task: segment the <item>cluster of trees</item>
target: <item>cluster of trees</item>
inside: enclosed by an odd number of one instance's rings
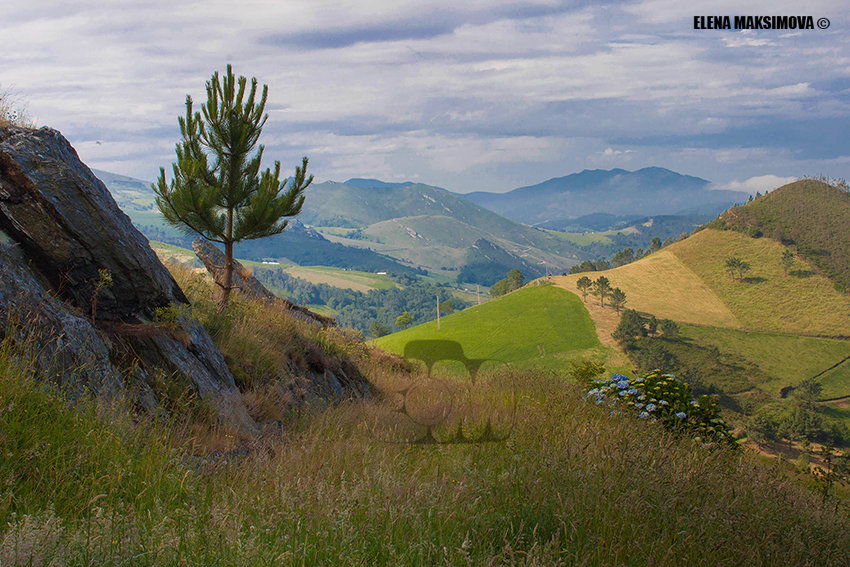
[[[822,385],[814,378],[808,378],[797,385],[793,390],[796,399],[782,405],[764,406],[749,419],[746,426],[748,435],[758,441],[769,441],[786,440],[790,449],[793,442],[813,442],[843,444],[850,442],[850,432],[844,424],[831,421],[818,412],[819,406],[817,400],[822,390]]]
[[[620,288],[612,287],[608,278],[602,275],[594,281],[586,276],[582,276],[576,283],[577,287],[581,293],[584,301],[589,293],[599,298],[601,306],[604,306],[606,297],[609,299],[609,303],[619,313],[626,302],[626,295]]]
[[[585,260],[578,264],[573,265],[569,270],[569,274],[583,273],[587,272],[600,271],[611,269],[611,265],[606,259],[599,259],[595,261],[589,260]]]
[[[725,267],[726,271],[734,282],[737,277],[738,280],[743,281],[744,276],[751,268],[750,264],[737,256],[731,256],[725,259]]]
[[[390,289],[372,290],[366,293],[333,287],[326,284],[314,284],[291,276],[278,268],[259,268],[254,272],[257,279],[275,292],[288,298],[295,303],[308,306],[326,306],[333,310],[340,325],[354,328],[376,337],[404,327],[397,324],[398,316],[406,312],[412,319],[405,326],[415,323],[419,324],[436,318],[436,302],[438,297],[441,305],[441,313],[446,314],[450,303],[452,310],[463,309],[469,305],[454,297],[450,288],[422,283],[408,274],[392,277],[404,286]],[[401,322],[406,323],[406,317]]]
[[[612,336],[620,343],[626,346],[627,350],[633,340],[638,337],[645,337],[656,334],[660,331],[666,338],[676,338],[679,334],[679,327],[675,322],[669,319],[658,320],[654,315],[646,316],[642,315],[633,309],[626,309],[621,316],[620,321]]]
[[[520,270],[516,269],[513,269],[508,272],[507,277],[494,283],[490,289],[490,295],[493,297],[498,297],[522,287],[524,283],[524,277]]]
[[[646,250],[639,248],[636,250],[631,247],[627,247],[615,253],[610,260],[600,259],[594,261],[590,260],[586,260],[571,267],[569,271],[570,274],[607,270],[613,267],[623,266],[654,252],[674,241],[672,238],[667,238],[664,243],[657,237],[653,237],[650,246]]]

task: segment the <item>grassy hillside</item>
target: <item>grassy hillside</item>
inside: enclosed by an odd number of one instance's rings
[[[660,318],[668,318],[680,322],[738,328],[739,324],[735,316],[719,297],[690,269],[679,258],[671,246],[633,263],[606,271],[554,277],[556,284],[577,293],[575,282],[581,277],[586,276],[595,279],[602,275],[608,277],[612,286],[621,288],[627,294],[627,307],[654,314]],[[587,301],[598,303],[598,299],[588,296]]]
[[[353,239],[351,233],[323,227],[324,234],[332,241],[354,247],[369,248],[409,264],[425,266],[428,270],[451,274],[466,263],[468,249],[479,239],[486,239],[536,265],[545,264],[559,271],[564,270],[574,263],[581,249],[568,239],[520,224],[478,206],[445,190],[421,184],[396,186],[360,187],[333,182],[328,182],[311,187],[299,219],[314,226],[360,228],[363,232]]]
[[[8,339],[0,341],[0,481],[0,565],[558,565],[847,565],[850,559],[847,501],[822,498],[787,468],[764,465],[748,452],[710,446],[585,401],[583,392],[551,374],[508,369],[502,377],[515,388],[517,407],[510,438],[500,442],[423,446],[397,440],[399,409],[391,393],[411,378],[403,362],[354,341],[337,329],[318,329],[289,318],[288,312],[236,298],[224,316],[218,314],[211,287],[179,269],[177,275],[193,302],[193,313],[209,328],[235,373],[252,416],[285,420],[285,427],[270,426],[263,437],[243,446],[227,431],[186,420],[187,400],[174,399],[171,418],[144,419],[120,404],[97,407],[95,402],[71,404],[39,383],[25,347]],[[593,343],[592,328],[577,299],[554,287],[527,288],[469,312],[500,305],[509,307],[507,324],[483,328],[505,342],[518,313],[538,324],[539,338],[563,330],[562,343],[571,348]],[[375,383],[387,387],[385,396],[290,414],[284,411],[299,392],[282,389],[292,365],[310,367],[346,358]],[[488,384],[494,397],[507,395],[495,380]],[[522,330],[513,329],[514,340],[529,340]],[[486,335],[470,340],[485,347]]]
[[[816,273],[801,260],[786,276],[780,261],[784,246],[770,239],[754,239],[737,232],[706,229],[670,247],[686,266],[699,276],[730,309],[743,328],[791,333],[839,336],[846,336],[850,327],[850,296],[837,292],[828,279]],[[735,255],[751,264],[752,268],[744,281],[732,281],[724,269],[725,259]]]
[[[612,270],[555,278],[559,285],[575,291],[575,281],[584,274],[594,278],[604,275],[610,279],[612,286],[619,287],[627,294],[627,306],[680,322],[752,330],[815,335],[846,336],[850,327],[850,297],[837,291],[828,279],[819,275],[800,259],[787,276],[780,262],[784,246],[770,239],[754,239],[737,232],[706,229],[633,263]],[[733,281],[725,270],[725,259],[736,255],[752,266],[744,281]]]
[[[596,336],[593,322],[578,297],[554,286],[529,286],[488,302],[442,318],[439,331],[434,321],[377,339],[374,344],[390,352],[403,354],[407,343],[416,340],[438,340],[455,341],[461,345],[464,353],[468,358],[480,358],[523,365],[556,365],[582,351],[594,350],[594,354],[602,354],[602,348]]]
[[[850,341],[770,333],[748,332],[729,329],[682,325],[682,336],[699,344],[717,348],[722,352],[733,353],[755,364],[772,379],[756,384],[761,389],[776,396],[784,386],[795,386],[805,379],[820,374],[850,356]],[[821,383],[825,386],[821,397],[828,398],[850,395],[850,364],[845,364],[822,376]]]
[[[795,245],[799,254],[808,260],[844,290],[850,289],[850,192],[813,180],[802,180],[783,186],[744,206],[735,207],[723,214],[714,226],[729,228],[750,234],[759,234]]]

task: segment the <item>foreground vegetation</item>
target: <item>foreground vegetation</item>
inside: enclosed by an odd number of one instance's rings
[[[504,369],[489,385],[492,400],[517,399],[509,437],[499,442],[420,445],[402,442],[396,391],[422,378],[400,360],[358,342],[342,331],[315,329],[288,318],[285,313],[236,299],[220,317],[205,281],[182,272],[177,275],[194,302],[193,315],[206,324],[222,348],[254,413],[286,400],[273,400],[271,385],[284,380],[281,367],[332,365],[344,359],[355,365],[383,393],[377,398],[279,415],[284,427],[267,429],[265,436],[243,450],[226,430],[185,418],[191,399],[175,397],[169,415],[140,419],[121,404],[69,403],[34,377],[25,351],[7,339],[0,347],[0,564],[112,565],[213,564],[379,564],[802,565],[846,565],[850,560],[850,534],[846,503],[831,497],[825,504],[817,493],[785,475],[780,467],[760,464],[744,451],[703,444],[587,401],[581,389],[554,372]],[[550,286],[528,292],[564,293]],[[468,313],[506,300],[519,292]]]

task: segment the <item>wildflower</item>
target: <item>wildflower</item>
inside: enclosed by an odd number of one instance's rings
[[[657,406],[655,404],[651,403],[646,405],[646,410],[647,412],[651,412],[655,410]]]
[[[691,406],[697,408],[701,407],[700,406],[699,402],[698,402],[695,400],[691,400],[690,403]]]
[[[675,414],[677,418],[681,419],[685,419],[687,417],[685,413],[685,412],[680,411]]]
[[[646,395],[642,394],[636,398],[640,401],[642,401],[646,400]]]
[[[642,409],[645,405],[645,404],[639,402],[635,404],[635,407],[638,409]]]
[[[634,395],[638,393],[639,391],[635,388],[631,388],[628,390],[626,390],[626,393],[632,395]]]
[[[662,399],[658,403],[663,406],[669,405],[669,401],[668,403],[667,401]]]
[[[641,419],[646,419],[649,417],[649,413],[647,411],[643,411],[637,416]]]
[[[621,389],[625,389],[629,387],[630,383],[627,379],[616,382],[617,383],[617,387]]]

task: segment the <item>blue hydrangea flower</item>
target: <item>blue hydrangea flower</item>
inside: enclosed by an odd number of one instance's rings
[[[700,406],[698,402],[694,400],[691,400],[690,403],[690,405],[696,408],[699,408]]]
[[[625,375],[617,374],[616,373],[612,375],[612,381],[617,382],[618,382],[622,380],[628,380],[628,377],[624,376]]]
[[[681,419],[685,419],[687,417],[685,413],[685,412],[680,411],[675,414],[677,418]]]
[[[643,401],[646,400],[646,395],[642,394],[637,398],[639,401]]]
[[[622,380],[618,382],[617,383],[617,387],[621,389],[625,389],[629,387],[630,383],[627,379],[626,380]]]
[[[669,401],[668,403],[667,401],[662,399],[658,403],[663,406],[669,405]]]
[[[655,410],[657,406],[655,404],[651,403],[646,405],[646,411],[651,412]]]
[[[635,404],[635,406],[637,409],[641,409],[643,408],[645,404],[639,402]]]
[[[643,411],[637,416],[641,419],[647,419],[649,416],[650,415],[646,412],[648,411]]]
[[[629,393],[628,394],[632,395],[636,395],[639,391],[635,388],[631,388],[625,392]]]
[[[595,395],[599,393],[599,389],[597,388],[593,388],[595,389],[592,389],[587,392],[587,396],[589,397],[593,395]]]

